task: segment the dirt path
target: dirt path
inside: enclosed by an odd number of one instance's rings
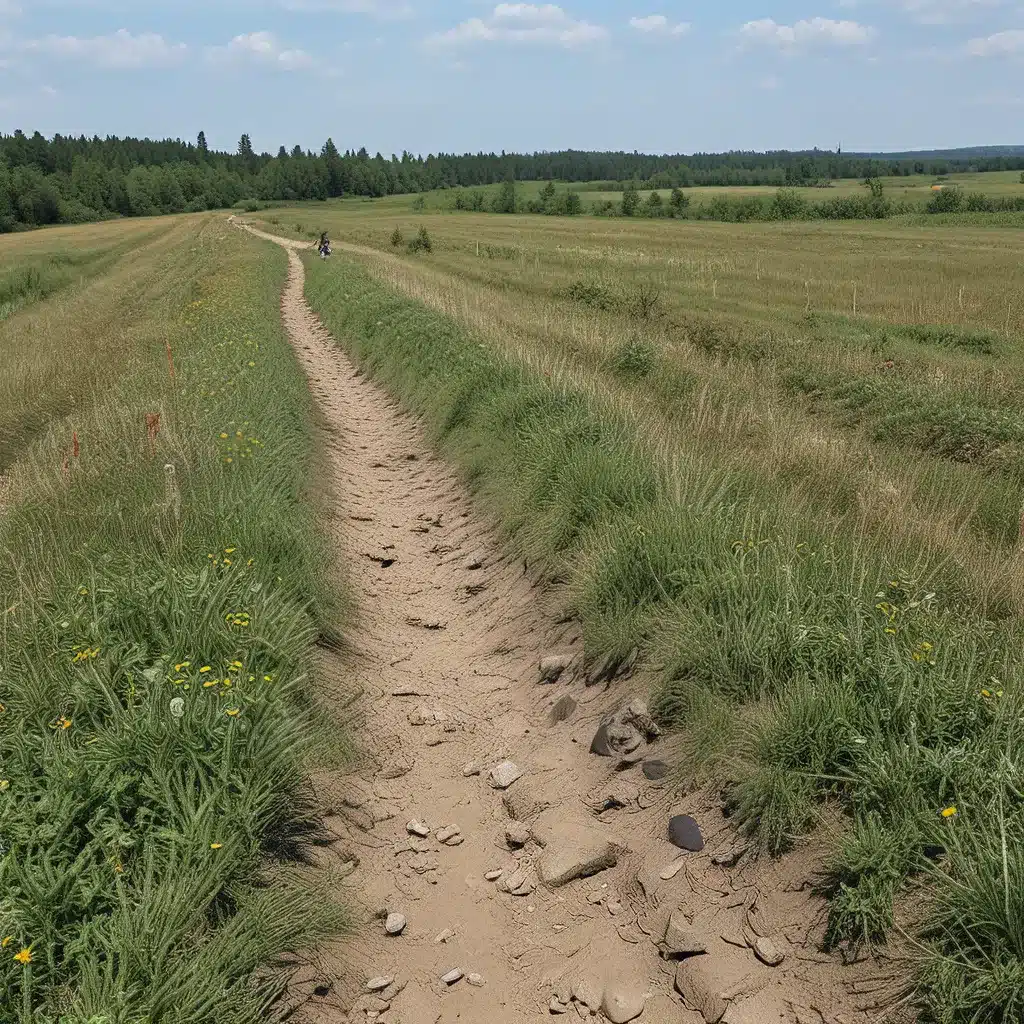
[[[574,622],[560,622],[556,602],[507,557],[474,512],[454,474],[430,453],[414,421],[357,370],[312,314],[303,296],[302,244],[255,232],[288,248],[291,267],[281,312],[326,423],[339,560],[359,612],[345,627],[348,653],[324,656],[323,674],[345,693],[362,692],[351,724],[364,755],[353,777],[323,773],[314,779],[335,843],[316,851],[325,887],[340,887],[353,915],[353,933],[300,971],[294,989],[298,1019],[311,1024],[374,1020],[381,1024],[530,1024],[567,1013],[572,1020],[604,1004],[611,1018],[664,1024],[694,1024],[723,1017],[727,1024],[862,1024],[899,994],[884,963],[841,968],[815,951],[822,925],[820,904],[804,886],[810,852],[774,864],[744,855],[717,804],[671,780],[649,780],[654,769],[594,755],[589,749],[602,715],[647,692],[642,680],[622,677],[590,687],[574,664],[553,684],[540,683],[539,661],[550,654],[578,656],[582,645]],[[666,840],[668,816],[684,812],[699,820],[707,848],[683,855]],[[680,965],[656,948],[673,913],[677,946],[709,951]],[[489,770],[508,758],[524,773],[504,791],[492,785]],[[407,921],[400,935],[386,935],[383,911],[401,914]],[[654,740],[645,757],[674,760],[664,740]],[[780,966],[765,966],[751,948],[760,938],[763,958],[786,955]],[[395,980],[369,996],[364,983],[375,977]],[[431,830],[421,839],[406,827],[415,820]],[[581,866],[596,873],[557,885]],[[440,979],[454,969],[466,976],[449,986]],[[691,1008],[675,992],[677,969]]]

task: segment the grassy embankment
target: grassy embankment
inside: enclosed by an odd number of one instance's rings
[[[764,229],[653,224],[596,226],[455,216],[431,222],[435,247],[429,258],[390,255],[312,265],[308,294],[329,328],[431,425],[443,450],[458,463],[519,548],[568,584],[592,655],[620,657],[636,644],[665,669],[657,704],[662,717],[691,736],[691,768],[727,783],[738,817],[770,851],[783,850],[816,827],[826,805],[848,812],[831,864],[829,941],[842,944],[880,938],[921,908],[909,892],[926,894],[921,999],[932,1020],[1018,1020],[1024,1006],[1023,806],[1017,761],[1022,741],[1020,512],[1024,486],[1020,311],[1011,306],[1018,256],[1005,233],[837,225]],[[395,218],[340,214],[326,222],[334,237],[385,248]],[[858,315],[852,311],[853,281],[860,283]]]
[[[0,257],[17,260],[21,243],[44,264],[87,267],[47,300],[22,291],[23,307],[0,324],[0,842],[0,1019],[17,1023],[90,1020],[111,1024],[263,1022],[280,984],[273,959],[338,926],[338,913],[289,861],[296,841],[314,827],[303,793],[304,761],[317,715],[303,688],[318,617],[331,601],[307,488],[311,475],[310,400],[278,319],[285,255],[227,228],[220,218],[189,218],[56,231],[3,239]],[[103,271],[89,277],[89,253],[105,253]]]

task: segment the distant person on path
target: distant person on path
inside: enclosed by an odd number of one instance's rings
[[[318,249],[322,257],[326,258],[326,256],[330,255],[330,242],[326,231],[321,234]]]

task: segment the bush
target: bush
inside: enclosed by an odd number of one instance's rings
[[[621,203],[621,211],[624,216],[634,216],[640,204],[640,198],[636,188],[631,183],[624,191]]]
[[[400,228],[396,226],[390,238],[390,242],[391,246],[396,248],[401,247],[404,241],[404,237]]]
[[[625,305],[626,313],[635,319],[644,321],[654,319],[662,314],[663,310],[660,290],[651,284],[641,283],[631,290],[626,299]]]
[[[423,252],[432,252],[432,242],[426,227],[421,225],[417,236],[408,243],[408,252],[412,253]]]
[[[631,338],[619,346],[615,351],[609,361],[609,367],[615,375],[626,380],[638,380],[649,376],[655,367],[656,359],[656,351],[651,343],[639,338]]]
[[[567,297],[583,305],[602,310],[607,311],[617,308],[618,300],[610,289],[600,283],[592,283],[579,280],[569,286],[566,292]]]
[[[964,207],[964,195],[960,187],[945,187],[933,194],[927,205],[928,213],[953,213],[961,211]]]
[[[678,187],[672,189],[669,201],[669,206],[673,216],[679,216],[689,206],[690,200],[688,196]]]

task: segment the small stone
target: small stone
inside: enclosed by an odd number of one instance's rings
[[[609,757],[613,756],[613,752],[609,744],[608,733],[608,729],[606,725],[600,725],[593,738],[590,748],[590,752],[601,757]]]
[[[606,904],[606,908],[611,915],[615,916],[621,913],[623,909],[622,903],[616,900],[612,900]]]
[[[435,837],[440,843],[447,843],[449,839],[460,834],[461,831],[459,827],[454,825],[449,825],[437,831]]]
[[[636,985],[630,982],[616,981],[611,984],[605,989],[602,1007],[604,1014],[612,1024],[626,1024],[640,1016],[643,1012],[645,1004],[645,997],[643,991]]]
[[[511,761],[504,761],[492,768],[489,775],[489,783],[493,788],[502,790],[506,789],[523,776],[523,771]]]
[[[549,714],[549,724],[553,726],[566,721],[574,714],[578,706],[577,701],[567,693],[561,697],[552,708]]]
[[[525,824],[518,822],[511,822],[506,826],[505,833],[506,840],[511,847],[521,847],[527,844],[532,837],[532,830]]]
[[[445,929],[435,937],[435,943],[445,943],[454,937],[454,932],[450,929]]]
[[[566,654],[547,656],[540,661],[539,668],[541,683],[555,683],[563,673],[572,663],[574,659],[572,655]]]
[[[676,815],[669,820],[668,827],[668,836],[671,843],[679,848],[694,852],[700,852],[704,847],[704,841],[697,823],[690,815]]]
[[[759,960],[767,966],[771,967],[775,967],[779,965],[784,961],[785,955],[770,938],[757,937],[754,942],[752,947],[755,954]]]
[[[684,868],[684,859],[680,858],[664,868],[660,873],[660,879],[667,881],[672,879]]]
[[[726,982],[723,978],[708,961],[714,958],[704,957],[690,957],[681,961],[677,969],[675,984],[677,990],[682,995],[689,1006],[694,1007],[703,1015],[706,1024],[717,1024],[725,1014],[728,1007],[728,999],[722,989]]]
[[[485,873],[484,877],[486,881],[492,882],[496,881],[502,877],[503,873],[502,869],[496,869]]]
[[[408,718],[411,725],[418,727],[433,724],[440,724],[447,721],[447,715],[439,709],[422,708],[420,707],[409,713]]]
[[[453,985],[463,978],[464,973],[460,968],[455,968],[440,977],[441,982],[449,986]]]
[[[568,1005],[560,1002],[553,995],[549,1004],[549,1013],[553,1015],[562,1015],[568,1013]]]
[[[717,866],[726,867],[734,867],[747,849],[745,846],[740,845],[721,852],[712,857],[712,863]]]
[[[594,892],[587,895],[587,900],[590,905],[601,905],[605,899],[605,894],[602,892]]]
[[[385,924],[385,930],[388,935],[396,936],[401,934],[407,926],[407,920],[405,916],[399,913],[390,913],[387,918]]]
[[[469,762],[464,767],[462,772],[463,776],[467,778],[471,777],[478,776],[482,773],[482,768],[474,762]]]
[[[538,873],[542,881],[550,888],[558,888],[577,878],[586,877],[615,866],[618,860],[619,849],[599,832],[579,830],[573,833],[563,833],[548,844],[538,862]]]
[[[367,991],[372,993],[381,991],[389,987],[395,980],[393,976],[378,976],[367,980],[365,987]]]
[[[406,827],[409,834],[423,838],[429,837],[431,830],[427,825],[417,820],[411,820]]]
[[[478,973],[470,973],[466,979],[468,984],[474,987],[483,987],[485,983],[483,976]]]
[[[451,835],[445,842],[445,846],[454,847],[461,845],[464,841],[464,836],[460,834]]]
[[[669,773],[669,767],[665,762],[656,760],[644,762],[641,770],[644,776],[650,781],[659,781],[664,779]]]

